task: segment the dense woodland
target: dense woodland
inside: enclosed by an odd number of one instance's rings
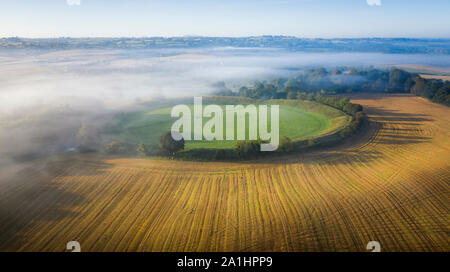
[[[417,74],[411,73],[398,69],[387,70],[371,69],[363,69],[359,70],[352,68],[343,68],[330,71],[324,68],[318,68],[305,70],[292,77],[286,78],[277,78],[270,80],[256,82],[250,86],[243,86],[236,92],[227,89],[225,83],[218,83],[219,94],[229,96],[240,96],[261,99],[300,99],[313,100],[319,95],[332,95],[356,92],[375,92],[398,93],[411,93],[428,99],[434,102],[450,106],[450,82],[437,79],[426,79],[422,78]]]

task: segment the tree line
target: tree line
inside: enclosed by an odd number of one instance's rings
[[[268,143],[260,139],[256,140],[245,140],[237,141],[232,149],[220,149],[210,150],[206,149],[190,150],[187,152],[182,152],[177,154],[178,158],[195,159],[200,159],[211,160],[209,159],[222,160],[248,159],[277,154],[283,154],[301,150],[308,148],[312,148],[322,144],[328,140],[319,141],[319,139],[313,138],[301,141],[294,141],[288,137],[282,136],[280,139],[278,149],[274,152],[261,152],[261,144]],[[327,105],[340,110],[346,113],[352,117],[351,122],[344,128],[340,131],[338,137],[342,139],[350,136],[356,133],[360,128],[364,120],[363,106],[350,102],[349,98],[332,97],[326,96],[320,93],[311,93],[305,98],[298,96],[297,99],[308,100]]]
[[[165,132],[160,136],[158,145],[149,145],[144,143],[134,144],[124,143],[114,140],[105,144],[102,149],[102,142],[101,135],[95,127],[83,125],[78,132],[77,137],[80,152],[95,152],[101,150],[108,154],[125,154],[134,155],[138,154],[143,157],[152,156],[176,157],[182,159],[228,160],[235,159],[248,159],[265,156],[273,152],[261,152],[261,144],[268,143],[259,139],[255,140],[237,141],[232,149],[198,149],[184,150],[185,144],[184,138],[177,142],[173,139],[170,131]],[[364,115],[362,111],[363,107],[358,104],[351,103],[348,98],[332,97],[326,96],[319,92],[310,94],[305,98],[299,95],[296,99],[308,100],[327,105],[340,110],[352,116],[352,121],[340,132],[339,137],[344,138],[356,133],[362,124]],[[279,146],[275,154],[287,153],[313,147],[320,144],[316,139],[311,139],[301,142],[292,140],[288,137],[282,136],[279,142]]]
[[[412,73],[396,68],[390,70],[370,69],[359,69],[343,67],[330,71],[324,68],[308,69],[300,72],[296,75],[288,78],[278,78],[262,81],[257,81],[250,86],[243,86],[236,91],[232,91],[226,87],[226,84],[222,82],[216,84],[219,95],[230,96],[239,96],[257,99],[297,99],[310,100],[318,93],[325,95],[332,95],[359,92],[411,93],[428,99],[434,102],[450,106],[450,82],[437,79],[427,79],[421,78],[418,74]]]

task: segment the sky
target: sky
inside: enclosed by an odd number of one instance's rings
[[[182,0],[7,0],[0,0],[0,37],[109,37],[181,36],[190,35],[213,36],[231,36],[235,37],[265,35],[286,35],[311,38],[402,37],[427,38],[450,38],[450,1],[446,0]]]

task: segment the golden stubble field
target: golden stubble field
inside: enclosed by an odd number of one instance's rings
[[[372,122],[366,132],[335,147],[268,160],[243,163],[204,163],[123,158],[71,157],[61,160],[38,164],[21,171],[9,180],[0,182],[0,251],[64,251],[67,242],[73,240],[80,241],[82,251],[365,251],[366,244],[373,240],[380,241],[382,251],[449,251],[450,165],[450,109],[419,98],[406,95],[355,95],[352,100],[363,105]]]

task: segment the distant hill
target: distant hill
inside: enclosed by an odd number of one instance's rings
[[[312,39],[300,38],[289,36],[266,36],[244,37],[235,38],[231,37],[170,37],[126,38],[54,38],[34,39],[13,37],[11,38],[0,38],[0,49],[48,49],[53,50],[76,49],[139,49],[162,48],[190,48],[213,47],[232,47],[243,48],[247,47],[256,48],[279,48],[291,51],[318,52],[371,52],[388,53],[411,54],[450,54],[450,39],[420,39],[398,38],[367,38],[345,39]]]

